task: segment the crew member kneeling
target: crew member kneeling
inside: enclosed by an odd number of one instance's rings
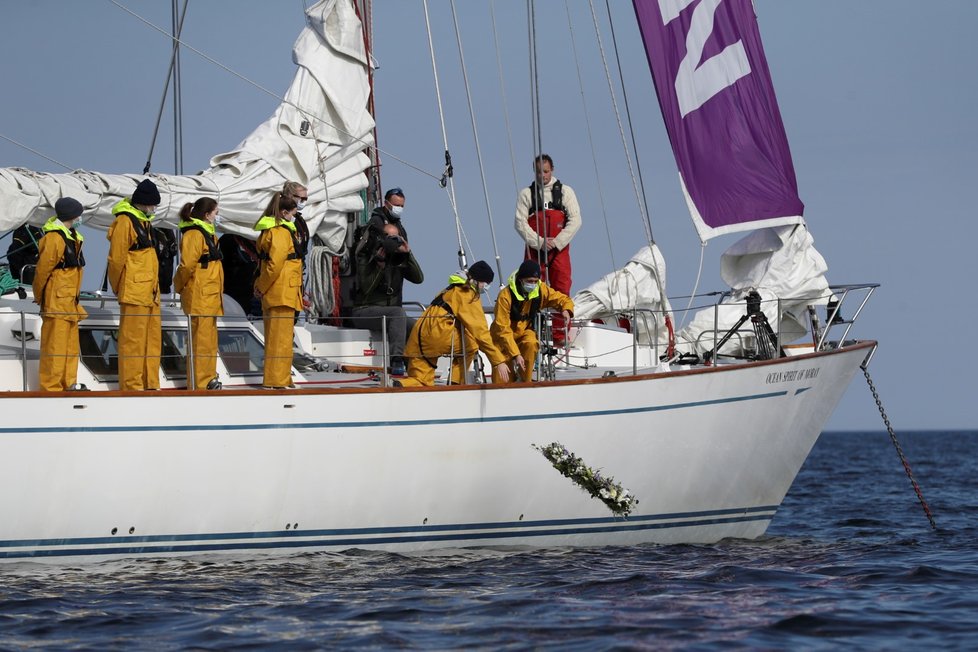
[[[548,308],[561,311],[564,322],[572,317],[574,305],[571,298],[542,282],[540,265],[532,260],[525,260],[509,280],[508,287],[501,290],[497,298],[493,323],[490,330],[494,344],[510,361],[514,375],[519,374],[523,382],[531,381],[539,344],[535,330],[535,319],[540,310]],[[505,382],[494,371],[493,383]]]
[[[66,196],[55,203],[56,216],[49,219],[42,227],[43,235],[39,243],[39,252],[33,284],[35,302],[41,306],[42,325],[39,370],[40,388],[45,391],[83,390],[88,388],[76,383],[79,348],[78,322],[87,316],[87,312],[80,306],[79,297],[85,260],[82,251],[83,236],[72,227],[83,211],[81,202]]]
[[[466,277],[456,274],[449,277],[449,286],[434,299],[411,330],[405,349],[405,355],[408,359],[408,377],[394,383],[400,386],[433,386],[438,357],[452,356],[451,379],[452,384],[463,384],[466,370],[479,350],[486,354],[501,382],[509,382],[509,373],[505,356],[493,344],[481,302],[481,290],[495,278],[491,268],[485,261],[478,261],[471,266]]]

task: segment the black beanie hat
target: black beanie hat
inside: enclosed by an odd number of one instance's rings
[[[132,195],[131,201],[133,204],[149,206],[158,206],[161,202],[161,197],[156,185],[149,179],[143,179],[137,186]]]
[[[55,211],[59,220],[64,221],[78,218],[84,210],[82,204],[76,199],[69,197],[63,197],[55,202]]]
[[[494,273],[491,267],[484,261],[480,260],[473,264],[469,269],[468,273],[469,277],[479,282],[491,283],[494,278]]]
[[[541,271],[540,265],[534,260],[525,260],[520,266],[517,271],[516,276],[517,279],[521,279],[533,277],[538,278],[540,277]]]

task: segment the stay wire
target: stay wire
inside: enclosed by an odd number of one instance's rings
[[[379,152],[410,169],[437,181],[441,181],[441,175],[430,172],[370,143],[304,108],[276,93],[218,61],[181,39],[177,38],[165,30],[115,0],[108,1],[146,25],[178,43],[219,68],[281,102],[294,108],[306,118],[323,124],[350,138],[354,142],[362,144],[365,148]]]
[[[168,94],[170,90],[170,82],[173,77],[177,59],[179,46],[181,42],[180,38],[189,0],[185,0],[175,34],[168,33],[164,30],[157,28],[171,39],[172,43],[171,57],[161,96],[156,120],[146,161],[143,171],[144,176],[150,172],[157,139]]]
[[[458,23],[455,0],[451,0],[450,3],[464,85],[468,106],[472,130],[488,218],[493,251],[498,275],[501,281],[503,277],[498,246],[495,232],[490,200],[478,134],[477,123],[467,73],[463,50],[462,40]]]
[[[0,139],[6,140],[16,146],[21,148],[62,168],[69,171],[74,171],[75,169],[32,148],[24,144],[5,135],[0,134]]]
[[[589,0],[589,4],[602,63],[608,85],[610,98],[611,98],[621,141],[635,196],[641,213],[641,199],[627,141],[625,136],[613,81],[609,70],[601,36],[599,22],[594,7],[593,0]],[[643,223],[649,245],[653,244],[651,229],[648,223],[643,219]]]
[[[461,269],[467,270],[466,253],[463,245],[461,224],[456,201],[450,153],[441,94],[428,7],[428,0],[422,0],[435,88],[441,130],[446,160],[446,169],[442,179],[442,187],[445,187],[447,178],[448,196],[454,217],[457,237],[458,251],[458,260]]]
[[[519,186],[512,132],[509,118],[503,70],[494,9],[495,4],[495,0],[490,0],[490,9],[491,21],[500,89],[500,94],[503,107],[503,115],[507,136],[513,176],[514,190],[518,194]]]
[[[593,163],[600,206],[609,248],[609,252],[613,271],[618,269],[615,258],[612,236],[603,191],[603,186],[599,169],[591,124],[579,57],[569,4],[569,0],[564,1],[567,18],[569,33],[573,52],[585,120],[587,136]]]
[[[537,182],[536,162],[543,153],[542,138],[542,123],[540,103],[539,72],[539,62],[537,45],[535,0],[527,0],[528,18],[528,34],[529,38],[531,85],[530,92],[531,100],[532,135],[534,146],[533,169],[534,187],[537,196],[532,200],[532,205],[536,206],[538,210],[545,210],[543,199],[543,184]],[[550,283],[549,268],[544,262],[548,260],[547,255],[546,242],[549,236],[547,228],[547,222],[544,212],[543,227],[543,233],[540,239],[540,244],[537,248],[537,259],[541,264],[544,282]]]
[[[613,47],[615,55],[627,123],[638,176],[639,189],[641,197],[641,208],[644,208],[644,217],[648,224],[648,232],[653,245],[655,242],[651,220],[651,214],[649,209],[641,167],[640,159],[628,102],[627,91],[621,64],[620,54],[617,44],[616,35],[609,0],[606,0],[606,6]]]

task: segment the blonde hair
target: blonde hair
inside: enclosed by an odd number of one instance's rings
[[[308,191],[307,187],[295,181],[286,181],[283,186],[281,192],[285,196],[292,197],[292,198],[296,197],[298,191],[303,190]]]

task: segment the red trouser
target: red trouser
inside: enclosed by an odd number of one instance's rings
[[[526,249],[525,259],[537,261],[541,266],[541,279],[554,289],[569,296],[572,282],[569,245],[562,250],[545,254],[542,261],[537,250]],[[555,313],[552,319],[552,326],[555,345],[562,345],[565,340],[565,324],[562,315]]]

